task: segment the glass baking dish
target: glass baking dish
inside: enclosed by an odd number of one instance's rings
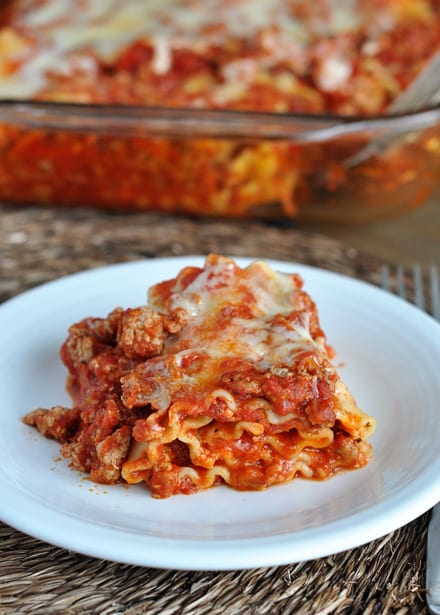
[[[235,217],[257,216],[276,219],[282,217],[343,223],[369,222],[397,215],[421,205],[440,182],[440,107],[412,113],[365,118],[309,115],[94,105],[8,101],[0,103],[0,198],[3,202],[43,204],[58,206],[78,205],[127,210],[149,210],[178,213]],[[356,162],[356,156],[371,141],[378,142],[378,148],[364,161]]]
[[[440,0],[401,2],[394,0],[321,0],[308,3],[301,0],[160,0],[82,0],[80,12],[73,0],[6,0],[0,4],[0,200],[8,202],[65,206],[74,205],[232,217],[252,216],[347,223],[372,221],[397,215],[423,204],[440,179],[440,111],[438,107],[396,114],[390,106],[411,85],[440,46]]]

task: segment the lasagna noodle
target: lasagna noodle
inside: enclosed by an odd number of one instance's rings
[[[241,490],[258,490],[299,477],[323,480],[339,471],[363,467],[372,455],[368,439],[374,429],[374,420],[359,409],[333,366],[314,302],[302,288],[302,280],[296,275],[276,272],[263,262],[255,262],[242,269],[232,259],[210,254],[202,267],[186,267],[174,278],[151,287],[147,306],[124,310],[117,308],[105,319],[87,319],[73,326],[60,354],[69,369],[68,387],[74,402],[74,409],[37,410],[24,419],[48,436],[64,441],[62,451],[78,469],[89,472],[96,481],[107,482],[147,483],[154,497],[164,498],[179,493],[190,493],[222,483]]]

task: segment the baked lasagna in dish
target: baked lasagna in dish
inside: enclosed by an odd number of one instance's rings
[[[147,305],[128,309],[115,308],[106,318],[87,318],[72,326],[60,352],[68,371],[67,387],[74,405],[34,410],[23,419],[26,424],[37,427],[42,434],[62,442],[61,452],[74,468],[88,474],[98,483],[146,483],[155,498],[164,498],[177,494],[190,494],[222,483],[238,490],[259,490],[297,478],[324,480],[341,471],[365,467],[372,453],[368,440],[375,427],[375,420],[360,410],[331,362],[332,354],[320,325],[316,305],[305,291],[298,275],[275,272],[265,262],[255,262],[242,269],[230,258],[210,254],[202,267],[185,267],[175,278],[150,287]]]
[[[0,124],[0,200],[12,202],[75,205],[237,217],[249,215],[270,217],[306,215],[331,216],[347,221],[391,214],[424,201],[439,173],[433,165],[439,154],[438,130],[426,136],[421,144],[414,138],[401,146],[395,156],[371,160],[363,170],[347,168],[342,161],[357,152],[372,137],[368,128],[346,138],[298,144],[283,138],[261,138],[257,129],[245,129],[248,115],[259,111],[290,118],[291,134],[314,129],[313,120],[327,115],[368,117],[385,113],[394,99],[411,83],[440,46],[440,4],[438,0],[171,0],[6,0],[0,4],[0,99],[45,104],[44,110],[30,106],[27,114],[19,107],[20,121],[8,120],[11,107],[4,107],[6,121]],[[165,123],[158,110],[222,111],[223,130],[212,136],[210,123],[205,119],[206,132],[194,138],[187,124],[165,137],[138,132],[129,113],[135,108],[147,111],[156,130]],[[106,108],[87,116],[85,105],[101,105]],[[229,111],[247,114],[230,125]],[[229,136],[236,123],[240,126],[239,136]],[[192,126],[201,124],[200,118],[192,119]]]
[[[440,44],[439,19],[440,6],[437,0],[320,0],[313,2],[302,0],[211,0],[102,0],[5,0],[0,8],[0,98],[68,102],[211,108],[259,111],[354,114],[379,114],[412,81]]]

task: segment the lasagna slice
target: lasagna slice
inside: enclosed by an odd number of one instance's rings
[[[163,498],[176,494],[188,494],[223,483],[239,490],[259,490],[300,477],[322,481],[340,471],[364,467],[371,457],[371,445],[366,441],[374,430],[375,421],[359,409],[331,362],[331,353],[320,325],[315,304],[303,289],[299,275],[275,272],[265,262],[255,262],[242,269],[230,258],[210,254],[202,267],[186,267],[173,279],[159,283],[149,290],[147,305],[130,309],[117,308],[106,318],[89,318],[71,327],[60,354],[69,371],[67,387],[73,401],[73,408],[36,409],[25,417],[25,422],[35,426],[45,435],[62,441],[62,454],[71,460],[71,466],[86,472],[97,482],[146,483],[154,497]]]

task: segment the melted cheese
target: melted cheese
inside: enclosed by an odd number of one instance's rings
[[[287,324],[274,321],[276,316],[287,316],[295,311],[299,293],[298,284],[293,276],[273,271],[266,263],[256,262],[241,270],[230,260],[224,257],[210,256],[207,260],[204,268],[191,284],[182,290],[178,279],[169,300],[170,313],[177,311],[186,313],[186,324],[177,336],[170,336],[165,343],[163,355],[149,359],[141,368],[141,380],[149,382],[148,402],[157,410],[166,410],[179,391],[179,399],[183,390],[192,391],[200,405],[199,412],[203,414],[216,397],[221,397],[230,414],[234,414],[235,402],[228,392],[217,388],[221,362],[226,359],[240,359],[254,366],[262,372],[278,368],[287,369],[293,366],[298,356],[306,352],[316,356],[318,362],[324,362],[330,378],[333,372],[322,340],[314,340],[310,332],[308,314],[301,315],[301,321]],[[198,368],[189,372],[182,366],[191,354],[198,359]],[[150,307],[161,310],[160,303],[152,288]],[[215,389],[211,396],[205,393],[211,386]]]
[[[318,82],[322,90],[330,92],[343,88],[349,80],[352,74],[352,66],[351,62],[335,54],[326,57],[323,61],[318,74]]]
[[[308,321],[288,328],[273,324],[272,320],[277,315],[289,315],[295,308],[295,295],[298,290],[292,276],[272,271],[268,265],[258,262],[251,265],[246,269],[244,275],[236,275],[233,264],[226,260],[221,259],[204,269],[194,282],[183,291],[175,293],[171,299],[171,310],[182,309],[189,315],[189,322],[179,337],[178,348],[190,346],[215,359],[231,356],[255,363],[263,371],[274,365],[292,365],[297,355],[305,351],[315,351],[321,355],[325,352],[324,348],[314,341],[308,329]],[[222,316],[223,312],[245,305],[251,312],[251,316],[234,316],[229,319]],[[176,343],[173,339],[170,346],[175,350]]]
[[[36,94],[44,88],[48,74],[65,74],[69,72],[69,60],[72,54],[91,51],[101,60],[110,62],[128,45],[137,40],[149,40],[155,50],[152,67],[157,74],[165,74],[170,68],[173,49],[183,47],[202,51],[208,45],[222,40],[225,35],[253,39],[262,31],[276,31],[278,43],[268,50],[268,61],[272,52],[275,62],[282,48],[293,50],[309,41],[309,29],[294,15],[289,3],[284,0],[238,0],[225,2],[221,0],[170,0],[165,3],[161,0],[101,0],[97,2],[82,0],[80,9],[72,0],[43,0],[37,3],[19,0],[14,4],[17,8],[16,24],[19,30],[34,41],[32,53],[15,75],[0,81],[0,98],[26,98]],[[356,25],[355,12],[351,1],[333,8],[324,28],[328,31],[338,32]],[[226,90],[224,96],[230,95],[230,91]]]

